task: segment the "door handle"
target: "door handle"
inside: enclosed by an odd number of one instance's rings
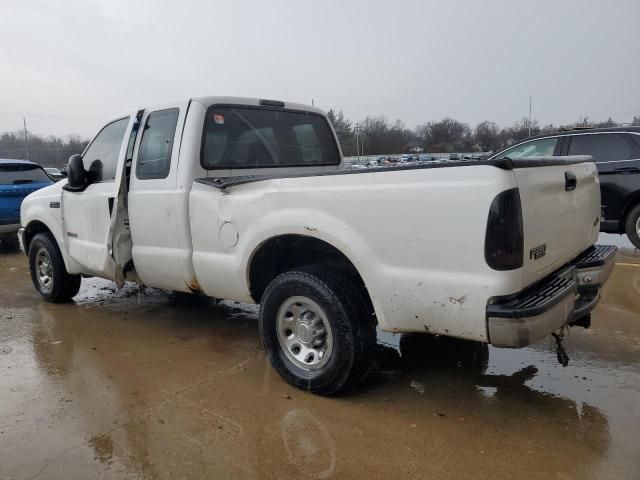
[[[572,172],[570,171],[566,171],[565,174],[565,191],[570,191],[575,190],[575,189],[577,185],[577,179],[576,175]]]

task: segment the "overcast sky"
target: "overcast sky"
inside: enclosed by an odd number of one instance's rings
[[[486,119],[508,126],[528,113],[529,94],[533,94],[534,116],[541,123],[568,123],[585,114],[596,120],[630,121],[634,114],[640,114],[640,0],[493,0],[349,1],[271,0],[267,1],[159,0],[0,0],[0,132],[20,128],[24,114],[31,132],[62,135],[77,133],[89,137],[114,114],[131,107],[203,95],[235,95],[288,100],[343,110],[348,117],[357,121],[368,115],[384,115],[391,120],[401,119],[410,127],[447,116],[473,124]]]

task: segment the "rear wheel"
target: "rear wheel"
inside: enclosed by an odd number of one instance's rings
[[[32,281],[36,289],[46,301],[57,303],[68,301],[78,293],[81,282],[81,275],[70,275],[66,270],[61,252],[51,234],[40,233],[33,238],[29,246],[29,264]]]
[[[360,291],[343,273],[320,266],[303,267],[281,274],[270,283],[263,297],[260,310],[260,335],[265,350],[273,366],[285,381],[299,388],[323,395],[337,394],[348,390],[362,381],[371,368],[375,354],[376,344],[375,324],[372,316],[367,314],[368,308]]]
[[[640,204],[634,207],[629,213],[626,220],[625,227],[625,231],[628,237],[631,242],[635,247],[640,249]]]

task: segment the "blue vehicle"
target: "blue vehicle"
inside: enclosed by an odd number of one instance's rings
[[[31,193],[41,188],[51,185],[53,182],[40,165],[29,161],[19,160],[6,160],[0,159],[0,241],[10,237],[14,237],[20,226],[20,207],[24,198]]]

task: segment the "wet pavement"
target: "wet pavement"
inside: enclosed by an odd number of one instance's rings
[[[129,286],[117,291],[110,282],[87,278],[75,303],[62,305],[44,304],[32,288],[23,255],[13,252],[0,254],[0,479],[143,478],[449,478],[640,479],[640,253],[622,251],[589,330],[571,329],[566,345],[571,361],[568,367],[558,366],[552,344],[546,341],[522,350],[483,349],[475,344],[423,336],[380,336],[390,347],[380,346],[380,369],[357,394],[339,398],[322,398],[289,387],[273,372],[260,348],[254,307],[193,297],[177,297],[166,291]]]

